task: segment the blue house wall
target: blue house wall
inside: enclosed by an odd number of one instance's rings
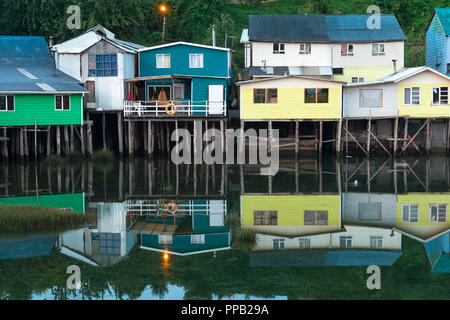
[[[447,64],[450,63],[450,42],[444,30],[437,14],[434,15],[426,33],[426,65],[442,73],[447,74]]]
[[[185,85],[185,98],[197,102],[208,100],[208,85],[224,85],[224,97],[227,98],[229,92],[228,87],[232,84],[230,63],[231,59],[229,50],[217,49],[186,44],[183,43],[146,50],[139,53],[139,77],[166,76],[188,76],[193,78],[189,86]],[[156,58],[158,54],[170,54],[170,68],[156,68]],[[190,54],[203,54],[203,68],[190,68],[189,64],[190,58]],[[171,80],[162,79],[160,80],[150,80],[146,81],[146,86],[149,85],[171,84]],[[176,79],[174,83],[181,82],[189,82],[189,80],[183,79]]]

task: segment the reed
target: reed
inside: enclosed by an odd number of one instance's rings
[[[114,155],[112,151],[104,148],[93,153],[91,157],[91,160],[94,162],[100,163],[111,162],[114,160]]]
[[[87,223],[84,214],[53,208],[32,207],[26,206],[4,206],[0,205],[0,232],[9,233],[36,232],[44,232],[63,231],[78,228]]]

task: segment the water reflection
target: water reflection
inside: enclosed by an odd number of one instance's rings
[[[389,267],[393,279],[398,277],[397,265],[423,259],[420,276],[449,273],[449,242],[450,224],[448,216],[450,174],[448,158],[437,158],[403,160],[346,158],[339,160],[332,158],[281,161],[279,173],[275,177],[261,176],[259,167],[216,165],[174,165],[167,161],[119,161],[106,165],[82,162],[52,167],[39,163],[26,164],[17,163],[1,164],[0,205],[23,205],[60,208],[84,213],[89,223],[84,227],[58,234],[14,235],[0,235],[0,259],[11,264],[0,264],[0,269],[32,263],[39,257],[47,259],[40,264],[61,264],[60,274],[53,275],[59,284],[50,282],[46,288],[57,286],[59,291],[38,295],[25,298],[105,298],[105,284],[110,285],[117,276],[114,297],[123,296],[117,292],[126,287],[134,292],[127,292],[127,298],[168,298],[172,297],[220,299],[236,297],[295,298],[317,294],[298,292],[292,297],[293,282],[273,282],[283,275],[284,266],[303,270],[303,275],[298,274],[298,281],[307,282],[308,267],[328,267],[326,283],[336,276],[355,280],[365,276],[365,268],[356,276],[350,267],[376,265]],[[87,269],[91,279],[85,283],[80,292],[65,292],[65,269],[70,263],[98,270],[108,268],[105,274]],[[232,239],[243,230],[251,230],[257,235],[249,251]],[[258,278],[258,267],[266,267],[279,273]],[[8,298],[12,293],[0,285],[0,297]],[[91,281],[102,281],[92,296]],[[423,285],[433,279],[422,278],[416,282]],[[249,283],[243,284],[239,276],[246,276]],[[224,276],[232,288],[219,281]],[[149,264],[154,265],[151,275],[147,274]],[[411,247],[420,245],[420,252]],[[207,281],[201,274],[210,274]],[[318,288],[322,280],[316,279]]]

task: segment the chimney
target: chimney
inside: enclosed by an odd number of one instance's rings
[[[49,49],[52,50],[54,43],[54,38],[55,37],[51,36],[49,38]]]
[[[397,62],[397,59],[392,59],[394,71],[394,74],[397,73],[397,64],[396,66]]]
[[[215,25],[212,25],[212,46],[215,47],[216,47],[216,34]]]

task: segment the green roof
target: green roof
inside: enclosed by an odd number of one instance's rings
[[[435,8],[436,13],[443,28],[446,35],[449,36],[450,34],[450,8]]]

